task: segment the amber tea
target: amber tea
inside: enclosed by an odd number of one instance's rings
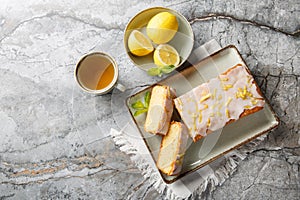
[[[95,53],[93,54],[89,54],[91,55],[85,57],[78,63],[77,76],[78,80],[82,86],[88,89],[93,90],[99,90],[103,89],[107,87],[112,83],[115,76],[115,69],[113,61],[107,56],[99,53]]]

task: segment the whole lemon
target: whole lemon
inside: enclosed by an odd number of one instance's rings
[[[175,35],[178,29],[178,22],[176,16],[168,12],[161,12],[152,17],[148,23],[146,31],[148,36],[153,42],[157,44],[161,44],[169,42]]]

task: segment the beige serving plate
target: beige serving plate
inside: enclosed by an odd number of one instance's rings
[[[176,176],[168,176],[162,173],[161,173],[163,180],[167,183],[172,183],[185,175],[198,169],[220,157],[230,151],[233,150],[278,126],[279,122],[278,118],[267,101],[266,102],[265,107],[261,110],[255,113],[240,119],[226,126],[222,129],[211,134],[195,143],[191,142],[184,157],[182,170],[180,174]],[[180,72],[159,82],[160,85],[167,85],[176,89],[177,97],[189,91],[193,88],[217,76],[239,63],[242,63],[247,66],[235,46],[230,45],[224,48],[210,56],[204,59],[197,64],[184,69]],[[134,111],[131,107],[132,103],[139,99],[142,99],[146,91],[151,91],[153,85],[127,98],[126,104],[133,119],[140,132],[140,133],[154,160],[156,163],[159,147],[160,149],[161,136],[150,134],[144,131],[144,125],[146,114],[135,117],[133,115]],[[173,118],[178,120],[178,117],[175,112]]]

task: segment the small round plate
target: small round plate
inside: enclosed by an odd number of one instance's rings
[[[178,23],[178,30],[173,39],[167,43],[175,48],[178,52],[180,56],[180,62],[177,68],[181,65],[186,61],[190,54],[193,48],[194,42],[194,35],[191,27],[189,23],[185,17],[176,11],[168,8],[158,7],[152,7],[154,8],[149,8],[140,12],[131,19],[127,25],[125,30],[124,37],[124,43],[127,54],[134,64],[143,70],[147,71],[149,68],[158,67],[154,64],[153,57],[153,52],[145,56],[136,56],[132,54],[129,50],[128,45],[128,38],[132,30],[138,30],[144,33],[146,32],[146,27],[150,19],[155,15],[161,12],[169,12],[175,15],[177,19]],[[153,42],[154,48],[157,46]]]

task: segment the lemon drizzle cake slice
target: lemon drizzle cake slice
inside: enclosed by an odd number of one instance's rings
[[[173,105],[174,107],[173,99],[174,95],[169,86],[165,86],[157,85],[152,88],[150,101],[148,110],[144,127],[147,132],[154,134],[158,134],[165,135],[168,131],[173,111]]]
[[[173,121],[170,126],[168,133],[164,136],[163,137],[161,144],[160,152],[159,153],[157,163],[157,167],[164,173],[168,175],[177,175],[181,171],[184,154],[186,150],[187,146],[188,135],[186,126],[182,123]]]

